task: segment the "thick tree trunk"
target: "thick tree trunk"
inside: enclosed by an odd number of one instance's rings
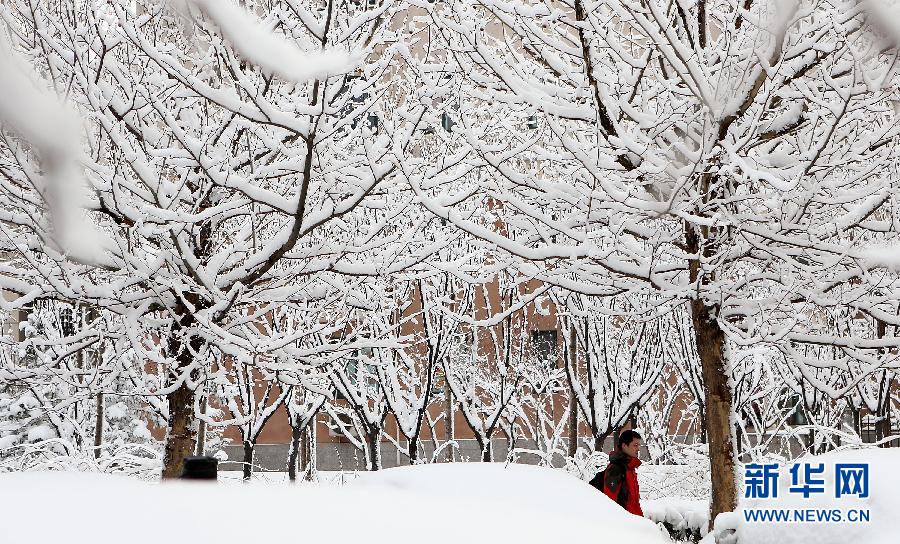
[[[481,449],[481,462],[493,462],[493,453],[492,442],[490,437],[483,439],[479,437],[478,439],[479,445]]]
[[[366,439],[368,447],[368,470],[373,471],[381,470],[380,434],[379,430],[374,430],[366,433],[367,434]]]
[[[852,415],[853,423],[854,430],[858,437],[862,437],[862,420],[860,410],[858,407],[851,406]]]
[[[419,437],[417,432],[415,435],[409,438],[407,448],[407,452],[409,459],[409,464],[413,465],[417,464],[419,451]]]
[[[94,441],[94,458],[99,459],[101,455],[101,449],[103,441],[104,421],[104,396],[102,392],[96,394],[96,409],[95,418]]]
[[[314,480],[313,474],[315,470],[315,415],[311,420],[307,421],[305,425],[299,425],[299,421],[296,422],[292,421],[292,429],[288,460],[288,473],[290,482],[295,482],[300,474],[304,480]]]
[[[304,479],[311,481],[316,480],[317,460],[315,417],[303,431],[301,441],[301,469],[304,475]]]
[[[179,386],[167,395],[168,413],[168,424],[163,466],[162,479],[178,478],[183,470],[184,458],[194,455],[196,450],[198,429],[195,409],[196,391],[190,387],[189,382],[196,381],[198,377],[195,370],[191,376],[192,380],[184,379]],[[194,362],[195,354],[200,354],[205,344],[203,339],[198,336],[181,337],[184,331],[188,331],[197,324],[187,309],[182,308],[181,315],[174,329],[170,344],[170,349],[176,360],[176,366],[171,370],[174,376],[187,372]],[[194,301],[195,309],[202,308],[198,301]]]
[[[706,412],[705,419],[711,467],[711,495],[709,525],[711,530],[716,516],[721,513],[735,510],[737,503],[737,491],[735,465],[735,449],[733,427],[731,414],[733,405],[732,393],[726,370],[725,349],[725,334],[715,317],[701,300],[691,300],[691,306],[693,323],[704,383]]]
[[[289,451],[288,462],[288,469],[289,481],[294,482],[296,481],[298,464],[298,457],[301,457],[300,462],[302,465],[303,461],[300,451],[301,447],[302,433],[298,427],[292,425],[292,434]]]
[[[311,479],[312,462],[312,445],[311,432],[309,426],[301,432],[299,446],[300,450],[299,455],[299,467],[304,479],[309,480]]]
[[[179,387],[167,395],[169,417],[167,438],[165,448],[162,479],[178,478],[182,470],[184,459],[189,456],[193,455],[196,445],[196,419],[194,411],[194,405],[195,391],[189,387],[186,383],[182,383]]]
[[[243,445],[243,455],[242,472],[244,481],[248,481],[251,479],[253,470],[253,465],[254,443],[249,440],[244,440]]]

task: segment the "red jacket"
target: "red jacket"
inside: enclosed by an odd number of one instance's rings
[[[619,465],[624,464],[626,468],[623,483],[627,493],[627,497],[623,506],[628,512],[639,516],[643,516],[643,512],[640,505],[640,500],[639,487],[635,468],[641,465],[640,459],[632,457],[618,450],[610,452],[611,467],[614,461]],[[614,501],[618,502],[618,498],[620,491],[619,487],[616,485],[615,478],[612,479],[608,468],[604,480],[604,487],[603,492]],[[615,488],[610,487],[611,482]]]

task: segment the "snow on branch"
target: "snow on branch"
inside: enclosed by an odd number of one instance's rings
[[[314,52],[303,50],[294,43],[274,33],[265,27],[261,21],[240,7],[230,2],[218,0],[188,0],[199,7],[203,13],[217,25],[222,33],[242,56],[268,72],[274,73],[290,81],[299,82],[322,78],[347,72],[353,68],[355,61],[352,56],[345,52],[336,50],[325,50]]]
[[[0,34],[0,127],[8,127],[36,149],[42,162],[43,179],[35,172],[29,177],[37,182],[52,215],[54,238],[59,250],[78,259],[94,261],[101,258],[99,234],[82,215],[85,202],[85,181],[79,162],[81,126],[76,112],[47,89],[49,85],[15,50],[4,35]]]

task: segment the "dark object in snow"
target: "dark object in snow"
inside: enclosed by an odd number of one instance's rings
[[[588,483],[603,493],[605,488],[611,489],[613,493],[617,494],[616,502],[625,507],[628,497],[628,491],[627,486],[621,485],[627,471],[626,461],[618,456],[614,461],[611,457],[609,465],[605,469],[598,472]]]
[[[207,456],[192,456],[184,458],[183,470],[179,479],[216,480],[217,480],[217,469],[218,461],[215,457]]]
[[[701,532],[699,527],[687,527],[677,528],[670,522],[666,521],[661,523],[668,533],[673,543],[699,543],[702,537]]]

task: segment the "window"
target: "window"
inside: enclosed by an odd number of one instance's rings
[[[547,363],[549,367],[554,367],[558,365],[559,359],[559,355],[557,345],[558,339],[556,330],[534,330],[531,334],[532,349],[536,360]]]
[[[69,307],[64,307],[60,309],[59,315],[60,331],[63,337],[68,337],[75,335],[75,317],[73,308]]]
[[[351,354],[342,360],[344,371],[347,377],[347,387],[358,389],[360,384],[360,380],[364,378],[368,387],[376,387],[377,383],[375,377],[375,366],[367,361],[373,360],[374,352],[373,348],[367,347],[357,350],[353,350]],[[347,400],[339,389],[335,391],[335,398],[338,400]]]
[[[355,350],[352,356],[345,359],[344,362],[344,369],[349,383],[354,385],[358,383],[359,365],[358,358],[358,354]]]

